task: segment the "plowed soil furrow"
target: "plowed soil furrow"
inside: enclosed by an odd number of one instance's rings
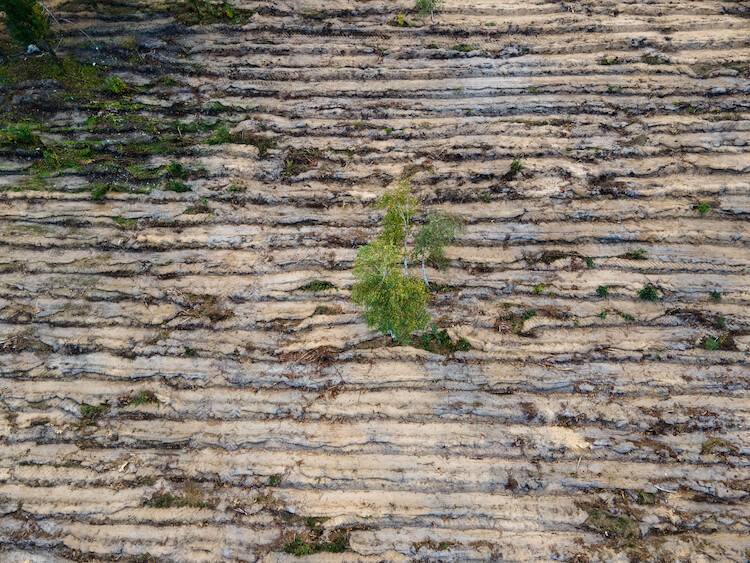
[[[746,561],[750,553],[750,30],[750,10],[743,2],[444,1],[433,22],[406,0],[285,0],[49,2],[60,68],[47,54],[28,54],[0,33],[0,561],[242,562],[523,561]],[[446,249],[445,269],[426,263],[432,324],[469,348],[440,353],[421,332],[406,346],[368,328],[351,296],[356,250],[378,234],[383,213],[371,204],[405,177],[419,200],[418,225],[435,209],[463,215],[467,228]]]

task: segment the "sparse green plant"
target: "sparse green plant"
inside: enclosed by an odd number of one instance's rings
[[[159,401],[154,393],[147,391],[143,391],[129,401],[130,404],[134,406],[141,406],[147,404],[158,404]]]
[[[722,301],[722,295],[720,292],[716,291],[712,291],[708,294],[710,298],[713,302],[718,303]]]
[[[51,52],[51,50],[46,40],[50,32],[50,23],[44,12],[43,6],[36,0],[0,0],[0,12],[6,12],[6,24],[11,38],[25,47],[32,44]]]
[[[704,347],[706,350],[713,351],[718,350],[719,346],[719,344],[717,340],[711,337],[706,337],[704,341]]]
[[[606,310],[602,310],[597,316],[602,319],[606,319],[607,315],[608,314]]]
[[[591,270],[596,268],[596,266],[593,258],[589,257],[585,257],[584,259],[586,264],[587,269]]]
[[[633,321],[635,320],[634,316],[627,313],[619,312],[619,316],[624,320],[629,321]]]
[[[431,17],[432,22],[434,22],[434,14],[440,7],[442,3],[442,0],[416,0],[416,7],[419,12],[420,17],[424,17],[429,14]]]
[[[445,329],[439,330],[434,325],[430,331],[423,334],[419,337],[414,337],[414,344],[423,349],[431,352],[445,355],[447,357],[451,357],[458,351],[467,351],[471,349],[471,345],[468,340],[463,337],[454,342]]]
[[[708,202],[701,202],[695,208],[699,215],[703,216],[707,214],[711,211],[712,207],[710,203]]]
[[[452,52],[453,51],[464,52],[468,52],[472,51],[476,49],[474,46],[465,44],[456,44],[451,47]]]
[[[598,287],[597,286],[596,292],[599,297],[603,298],[607,298],[609,293],[609,286],[606,286],[602,285]]]
[[[105,414],[110,411],[110,406],[106,404],[94,405],[83,403],[81,406],[81,419],[89,421],[99,418]]]
[[[609,56],[604,56],[599,62],[600,65],[613,65],[618,63],[619,62],[619,58],[615,56],[607,57]]]
[[[538,295],[542,293],[547,286],[543,283],[542,283],[533,287],[533,291],[534,295]]]
[[[659,299],[658,291],[656,287],[652,284],[648,284],[638,291],[638,297],[642,300],[651,301],[655,301]]]
[[[722,315],[717,315],[716,317],[715,315],[714,323],[718,328],[722,328],[722,329],[726,327],[726,318]]]
[[[196,349],[188,347],[186,347],[185,350],[184,355],[187,357],[195,357],[197,352]]]
[[[137,218],[124,218],[119,216],[115,216],[111,217],[112,221],[116,224],[121,228],[131,230],[137,228]]]
[[[112,186],[108,184],[99,184],[92,189],[90,198],[95,201],[103,199],[108,192],[112,189]]]
[[[280,475],[271,475],[269,478],[269,486],[276,486],[280,483],[281,479]]]

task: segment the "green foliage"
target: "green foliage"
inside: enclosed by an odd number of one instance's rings
[[[156,396],[152,392],[146,391],[142,391],[141,393],[128,402],[134,406],[141,406],[145,404],[158,404],[159,402]]]
[[[402,253],[397,246],[382,238],[377,238],[369,244],[360,248],[355,261],[354,276],[358,281],[352,286],[352,299],[365,308],[364,317],[368,325],[376,328],[384,333],[389,333],[402,344],[408,344],[413,333],[424,328],[427,324],[430,317],[426,310],[428,295],[425,285],[420,281],[409,277],[399,271]]]
[[[248,22],[254,11],[235,9],[228,1],[218,2],[212,2],[208,0],[183,0],[183,1],[172,4],[169,11],[176,19],[181,24],[190,26],[217,23],[222,23],[240,25]]]
[[[195,357],[197,353],[197,350],[193,348],[187,347],[185,349],[184,355],[187,357]]]
[[[465,44],[457,44],[453,46],[452,45],[451,50],[461,52],[469,52],[476,49],[474,46]]]
[[[593,258],[589,257],[585,257],[584,259],[586,264],[587,269],[591,270],[596,268],[596,266]]]
[[[102,91],[115,94],[120,94],[125,91],[129,87],[118,77],[114,76],[110,76],[105,79],[102,86]]]
[[[0,65],[0,83],[15,86],[27,81],[54,80],[59,82],[67,94],[66,99],[71,96],[77,101],[84,99],[90,99],[101,92],[102,79],[100,67],[81,63],[70,57],[59,59],[28,57],[30,58],[13,58]]]
[[[422,261],[422,266],[425,283],[428,283],[424,267],[426,259],[435,264],[439,269],[444,269],[448,262],[445,256],[445,246],[455,240],[459,233],[465,229],[463,218],[458,215],[439,211],[428,215],[427,220],[414,237],[413,257]]]
[[[637,522],[630,518],[625,516],[618,516],[592,507],[587,509],[589,516],[585,524],[608,537],[614,537],[620,539],[636,539],[641,537],[641,533],[638,526]]]
[[[124,218],[119,216],[111,217],[111,219],[121,228],[131,230],[137,227],[137,218]]]
[[[516,159],[514,160],[513,160],[510,167],[510,171],[516,173],[520,172],[524,167],[521,162],[520,160]]]
[[[44,14],[41,5],[35,0],[0,0],[0,11],[6,13],[6,23],[11,38],[25,47],[31,44],[36,44],[47,49],[46,37],[50,34],[50,26],[49,21]]]
[[[299,288],[302,291],[319,292],[337,288],[333,283],[327,281],[319,280],[314,280],[305,284]]]
[[[639,250],[630,251],[617,257],[620,258],[630,260],[646,260],[648,256],[647,250],[642,249],[637,249]]]
[[[157,494],[150,500],[149,505],[155,508],[179,508],[183,507],[200,508],[206,508],[211,506],[209,503],[196,498],[192,498],[193,495],[182,497],[178,497],[168,493],[164,493],[162,494]]]
[[[190,188],[186,184],[179,180],[173,179],[168,179],[167,184],[165,189],[169,191],[173,191],[179,193],[190,191]]]
[[[533,291],[534,295],[538,295],[542,293],[547,286],[543,283],[542,283],[533,287]]]
[[[171,178],[175,178],[184,179],[187,177],[188,173],[184,166],[179,161],[172,160],[167,167],[167,172]]]
[[[94,405],[83,403],[81,406],[81,417],[82,419],[90,421],[100,417],[107,413],[110,409],[110,406],[106,404]]]
[[[280,483],[281,479],[282,478],[278,475],[273,475],[269,476],[269,486],[276,486]]]
[[[651,284],[646,284],[638,293],[638,297],[643,300],[650,301],[655,301],[659,299],[657,288]]]
[[[610,57],[604,56],[599,62],[600,65],[613,65],[618,63],[619,62],[619,58],[615,56]]]
[[[385,209],[386,213],[382,221],[383,225],[383,231],[380,237],[392,244],[397,245],[404,243],[410,232],[413,217],[416,207],[417,199],[411,192],[411,187],[408,180],[402,180],[393,192],[386,192],[375,205],[376,208]]]
[[[716,291],[711,291],[709,294],[710,299],[714,302],[717,303],[721,302],[722,298],[722,294],[720,292]]]
[[[339,533],[328,542],[312,541],[310,540],[306,541],[299,537],[284,546],[284,552],[291,554],[297,557],[323,552],[338,553],[344,553],[348,548],[348,539],[347,535],[343,533]]]
[[[604,298],[608,298],[609,286],[605,286],[603,285],[598,287],[597,286],[596,292],[599,297]]]
[[[91,192],[91,199],[96,201],[104,198],[107,193],[112,189],[111,185],[107,184],[99,184],[94,187]]]
[[[471,349],[471,345],[468,340],[463,337],[454,342],[445,330],[439,330],[434,325],[430,331],[422,335],[418,338],[415,337],[415,344],[422,349],[449,357],[454,355],[458,351],[467,351]]]
[[[699,214],[699,215],[703,216],[707,214],[711,211],[712,207],[710,203],[708,202],[700,202],[696,207],[696,209]]]
[[[424,17],[429,14],[434,22],[434,12],[438,10],[442,4],[442,0],[416,0],[416,7],[419,13],[420,17]]]
[[[0,132],[0,146],[31,148],[35,148],[43,146],[43,142],[39,136],[33,132],[29,125],[25,124],[10,124]]]
[[[284,160],[285,166],[282,176],[291,177],[301,174],[316,165],[321,156],[320,150],[316,149],[290,149],[287,153]]]
[[[704,347],[705,349],[710,351],[714,351],[719,349],[719,344],[717,340],[711,337],[706,337],[705,341],[704,342]]]

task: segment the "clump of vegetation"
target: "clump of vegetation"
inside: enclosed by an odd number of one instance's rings
[[[509,333],[522,336],[531,336],[524,331],[524,325],[526,321],[534,317],[537,313],[536,309],[531,309],[522,313],[512,312],[507,310],[502,312],[495,321],[494,328],[500,332]],[[506,309],[510,309],[510,303],[505,304]]]
[[[105,196],[113,187],[109,184],[98,184],[93,188],[91,192],[91,196],[90,196],[92,200],[97,201],[103,199]]]
[[[18,147],[27,148],[37,148],[44,145],[40,137],[34,133],[30,126],[26,124],[13,124],[8,126],[0,132],[0,146]]]
[[[166,185],[165,189],[168,191],[173,191],[179,193],[190,191],[190,189],[185,183],[180,180],[174,179],[168,179]]]
[[[712,205],[708,202],[700,202],[695,208],[699,215],[704,216],[708,214],[711,210],[712,209]]]
[[[596,292],[599,297],[603,298],[607,298],[609,294],[609,286],[606,286],[602,285],[598,287],[597,286]]]
[[[281,175],[288,177],[296,176],[308,170],[316,165],[321,156],[321,152],[317,149],[290,149],[285,156],[285,168]]]
[[[600,65],[611,65],[618,64],[619,62],[619,58],[615,56],[607,57],[609,56],[604,56],[599,62]]]
[[[252,145],[258,149],[259,153],[259,157],[264,158],[269,150],[278,148],[276,139],[272,137],[251,134],[244,132],[232,133],[226,126],[219,126],[214,131],[214,135],[205,142],[210,145],[226,144],[228,143]]]
[[[105,79],[102,85],[102,91],[114,94],[120,94],[124,92],[128,87],[126,83],[122,81],[119,77],[114,76],[110,76]]]
[[[192,318],[207,318],[213,322],[218,322],[230,319],[234,316],[233,312],[223,307],[215,295],[206,295],[186,294],[184,300],[184,308],[180,315]]]
[[[180,23],[188,26],[218,23],[241,25],[247,23],[253,15],[254,11],[236,9],[226,0],[222,2],[214,2],[207,0],[184,0],[171,5],[169,11],[175,18]]]
[[[418,337],[414,337],[413,342],[415,346],[431,352],[449,357],[453,356],[457,351],[467,351],[471,349],[471,345],[468,340],[463,337],[454,342],[445,329],[439,330],[434,325],[430,331]]]
[[[638,291],[638,296],[641,300],[652,301],[658,301],[659,297],[658,291],[655,285],[648,284]]]
[[[714,302],[717,303],[721,302],[722,298],[722,294],[720,292],[716,291],[711,291],[709,294],[710,299]]]
[[[302,291],[319,292],[337,288],[333,283],[323,280],[314,280],[305,284],[298,289]]]
[[[416,7],[419,13],[420,17],[425,17],[428,13],[431,17],[432,22],[434,22],[434,14],[440,7],[442,3],[442,0],[416,0]]]
[[[0,84],[15,86],[27,81],[56,80],[67,94],[64,99],[71,97],[77,102],[84,100],[89,100],[100,94],[103,81],[101,75],[102,70],[100,66],[81,63],[71,57],[58,59],[47,57],[31,57],[27,58],[11,58],[0,66]]]
[[[618,516],[603,510],[592,507],[584,507],[589,516],[585,524],[607,537],[610,537],[618,540],[635,539],[640,538],[641,534],[637,522],[626,516]]]
[[[414,238],[411,234],[417,200],[411,191],[410,181],[403,178],[395,190],[388,192],[376,203],[376,207],[385,210],[382,232],[375,240],[359,248],[354,267],[354,276],[357,281],[352,288],[352,299],[364,307],[364,316],[368,325],[374,327],[403,344],[409,343],[413,333],[426,327],[430,317],[426,309],[428,297],[427,285],[409,276],[409,258],[437,253],[438,257],[442,256],[442,247],[445,241],[453,237],[460,222],[454,217],[443,215],[435,215],[432,223],[428,220]],[[415,250],[408,250],[412,239],[421,245]]]
[[[51,50],[46,40],[50,32],[50,23],[44,12],[43,8],[37,0],[0,0],[0,12],[6,12],[6,24],[11,38],[25,47],[32,44],[51,52]]]
[[[472,51],[476,49],[474,46],[465,44],[456,44],[451,47],[451,50],[461,52],[468,52]]]
[[[116,217],[111,217],[112,221],[116,224],[121,228],[131,230],[137,227],[137,218],[125,218],[118,216],[114,216]]]
[[[127,404],[135,406],[141,406],[147,404],[158,404],[159,400],[153,392],[147,391],[142,391],[137,395],[127,400]]]
[[[82,420],[87,421],[92,421],[99,418],[105,414],[110,411],[110,406],[106,404],[94,405],[83,403],[81,406],[81,416]]]
[[[735,341],[732,337],[731,334],[725,333],[716,338],[708,336],[703,339],[702,346],[705,350],[712,351],[720,350],[725,351],[737,351],[738,349]]]
[[[200,508],[208,508],[213,506],[210,503],[202,500],[196,487],[196,490],[186,491],[185,495],[181,497],[173,495],[169,493],[161,493],[154,496],[149,500],[147,504],[155,508],[179,508],[183,507]]]
[[[630,260],[646,260],[648,256],[648,252],[643,249],[639,249],[627,252],[623,254],[618,256],[618,258]]]
[[[316,541],[309,539],[305,540],[299,536],[292,541],[284,546],[284,552],[299,557],[323,552],[338,553],[347,552],[349,541],[348,535],[343,531],[332,534],[330,541]]]

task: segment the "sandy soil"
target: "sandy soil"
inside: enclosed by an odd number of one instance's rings
[[[747,561],[750,551],[750,280],[750,12],[742,1],[446,1],[433,26],[405,1],[231,1],[235,8],[254,11],[240,24],[180,25],[155,2],[118,2],[104,8],[86,0],[72,13],[70,4],[50,3],[68,21],[59,54],[96,62],[131,86],[124,96],[101,104],[57,97],[55,80],[0,86],[5,124],[36,116],[44,143],[96,142],[95,156],[75,166],[35,174],[42,153],[5,146],[0,154],[0,557],[7,562],[117,561],[364,561]],[[376,232],[380,215],[368,205],[406,173],[425,210],[441,208],[465,215],[468,229],[448,251],[450,268],[427,272],[443,288],[429,302],[435,323],[473,346],[449,358],[417,348],[396,346],[367,328],[348,296],[355,250]],[[185,191],[169,191],[167,164],[182,163]],[[206,142],[222,125],[236,135],[221,145]],[[336,287],[319,293],[301,289],[315,279]],[[647,283],[658,289],[655,302],[637,298]],[[95,185],[110,186],[102,199],[91,199]],[[507,174],[514,158],[523,164],[520,174]],[[722,344],[707,350],[707,337]]]

